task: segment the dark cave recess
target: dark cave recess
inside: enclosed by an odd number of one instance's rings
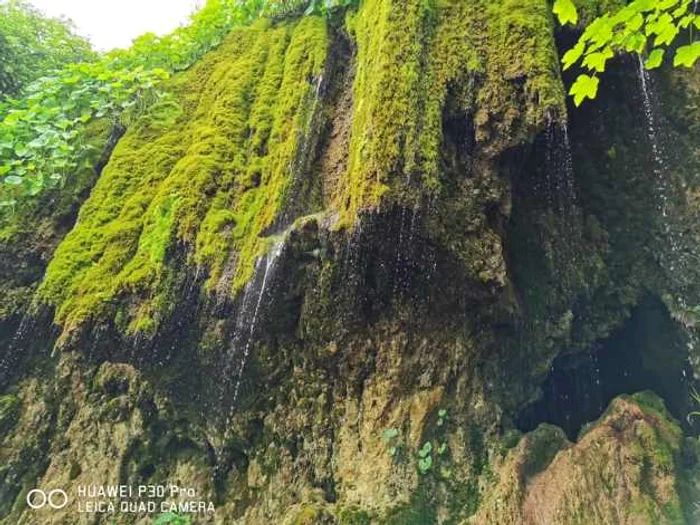
[[[656,297],[648,295],[638,304],[627,321],[607,338],[596,343],[585,352],[559,356],[554,361],[550,372],[541,387],[542,394],[539,400],[525,407],[517,417],[517,427],[524,432],[533,431],[540,423],[549,423],[561,427],[570,439],[575,440],[584,424],[594,421],[601,416],[612,399],[619,395],[651,390],[660,396],[673,416],[688,428],[686,416],[693,408],[690,393],[693,386],[692,374],[687,358],[686,339],[681,328],[671,318],[664,304]]]

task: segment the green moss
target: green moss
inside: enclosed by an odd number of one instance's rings
[[[182,108],[181,114],[169,128],[152,127],[147,120],[133,128],[122,139],[87,203],[81,210],[78,224],[59,247],[39,291],[42,300],[57,307],[56,320],[68,330],[90,318],[107,315],[122,298],[129,297],[128,311],[121,316],[129,332],[154,332],[170,300],[168,296],[174,280],[167,263],[178,246],[186,246],[190,264],[205,267],[209,272],[208,287],[217,287],[234,253],[235,266],[226,285],[236,292],[251,276],[256,258],[266,246],[265,235],[280,217],[294,178],[301,174],[299,158],[310,129],[317,98],[317,80],[321,76],[329,43],[325,21],[314,16],[275,26],[266,20],[237,31],[215,52],[204,58],[195,68],[174,78],[170,86]]]
[[[437,511],[435,502],[431,500],[427,487],[421,485],[411,496],[411,500],[406,504],[401,505],[395,508],[384,518],[377,521],[383,525],[421,525],[437,523]]]
[[[347,507],[338,512],[338,518],[340,525],[371,525],[371,515],[364,511],[354,507]]]
[[[0,435],[4,434],[9,430],[10,430],[17,420],[19,415],[20,403],[18,398],[13,395],[0,396]]]
[[[523,472],[526,477],[531,477],[541,472],[547,468],[559,451],[563,448],[567,441],[564,433],[560,428],[547,424],[542,424],[534,431],[527,436],[529,451],[523,468]]]
[[[236,31],[219,49],[171,81],[171,89],[182,107],[173,124],[164,130],[145,120],[133,127],[121,141],[90,198],[81,211],[79,223],[55,253],[40,291],[41,300],[57,307],[56,320],[68,331],[90,319],[120,313],[120,326],[130,332],[154,333],[172,301],[168,287],[177,281],[168,265],[177,248],[184,247],[190,265],[205,268],[208,289],[239,291],[252,276],[256,260],[268,246],[268,237],[284,220],[285,208],[295,197],[295,183],[306,171],[318,124],[318,85],[327,60],[329,38],[325,21],[315,16],[276,25],[266,20]],[[340,213],[339,227],[354,224],[360,212],[386,202],[413,205],[444,190],[442,168],[443,118],[447,112],[471,118],[484,151],[499,152],[544,126],[547,116],[564,114],[564,99],[552,34],[553,20],[546,0],[489,2],[481,0],[472,6],[458,0],[380,0],[363,4],[346,22],[357,46],[353,115],[347,170],[339,178],[334,194],[334,206]]]
[[[337,189],[336,204],[341,211],[341,225],[351,225],[361,210],[376,207],[385,201],[410,205],[423,195],[432,194],[441,188],[441,148],[443,141],[443,115],[450,110],[474,117],[478,138],[489,150],[500,150],[542,126],[548,116],[565,115],[564,94],[559,76],[558,59],[553,39],[553,21],[547,0],[506,0],[502,2],[479,1],[467,3],[456,0],[414,0],[398,3],[392,0],[363,3],[359,11],[348,18],[348,26],[357,43],[357,70],[354,87],[354,111],[348,168]]]
[[[321,515],[321,511],[319,507],[314,505],[306,505],[298,512],[292,521],[293,525],[313,525],[317,522]]]

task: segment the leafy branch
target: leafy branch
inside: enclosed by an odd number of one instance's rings
[[[145,71],[139,68],[131,71],[111,70],[103,61],[70,66],[53,76],[40,79],[28,87],[23,99],[11,99],[0,105],[0,177],[3,177],[4,187],[0,195],[0,207],[13,207],[20,196],[38,194],[42,189],[59,187],[67,175],[76,172],[88,156],[89,150],[85,140],[89,122],[98,119],[108,120],[115,126],[126,127],[134,120],[160,104],[160,108],[173,112],[178,109],[159,88],[168,75],[164,70]]]
[[[672,66],[692,68],[700,55],[700,42],[696,39],[693,29],[700,29],[700,15],[696,14],[698,0],[635,0],[614,13],[607,13],[597,18],[587,26],[575,46],[566,52],[561,60],[565,71],[577,63],[586,72],[579,75],[568,92],[574,97],[576,107],[586,99],[595,99],[600,82],[599,74],[605,71],[607,62],[620,52],[635,53],[646,57],[644,64],[648,70],[660,67],[671,49],[683,35],[687,35],[689,43],[676,47]],[[578,23],[578,14],[573,0],[555,0],[553,11],[562,25]]]

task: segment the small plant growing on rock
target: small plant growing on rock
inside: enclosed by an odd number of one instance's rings
[[[438,441],[434,441],[427,440],[418,452],[418,469],[421,474],[426,474],[430,472],[434,466],[438,464],[438,460],[443,463],[449,450],[449,448],[446,442],[439,443]],[[441,408],[438,412],[437,426],[443,428],[447,420],[447,410]],[[451,471],[443,464],[441,464],[439,470],[440,476],[444,478],[450,477]]]
[[[432,453],[432,445],[430,441],[426,441],[418,453],[419,459],[418,463],[418,467],[421,473],[425,474],[429,472],[431,468],[433,463]]]
[[[399,433],[398,429],[394,428],[390,428],[383,431],[382,436],[382,441],[387,445],[389,454],[393,457],[397,454],[400,444],[398,439]]]
[[[162,514],[154,521],[154,525],[191,525],[191,520],[189,516],[182,516],[178,514],[173,512]]]
[[[694,418],[700,417],[700,410],[695,410],[688,413],[687,418],[688,424],[692,424]],[[700,394],[694,387],[691,393],[691,397],[697,406],[700,407]]]

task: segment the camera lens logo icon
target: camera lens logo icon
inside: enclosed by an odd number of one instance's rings
[[[68,503],[68,496],[66,492],[60,489],[55,489],[48,492],[48,493],[40,489],[33,489],[27,494],[26,501],[31,508],[35,510],[41,509],[48,505],[52,509],[59,510],[65,507]]]

